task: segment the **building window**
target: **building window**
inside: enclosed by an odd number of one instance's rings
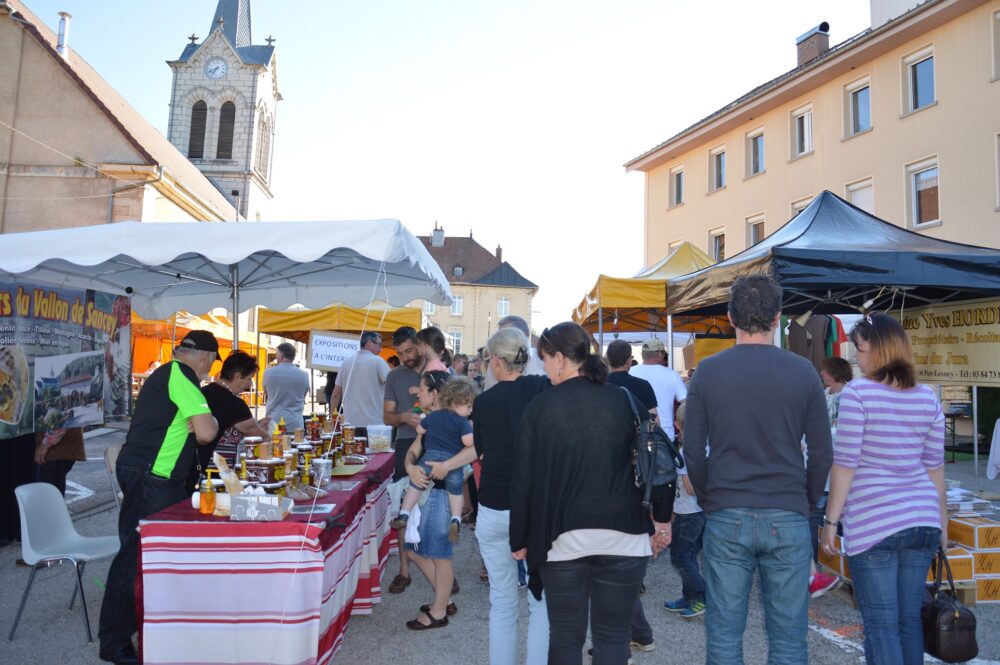
[[[940,221],[939,203],[939,173],[936,157],[907,166],[908,204],[908,216],[913,227],[935,223]]]
[[[270,160],[271,135],[272,131],[270,119],[261,114],[261,120],[258,126],[257,147],[255,166],[258,173],[266,180],[268,179]]]
[[[499,296],[497,300],[497,313],[499,317],[504,317],[510,314],[510,296]]]
[[[452,344],[452,350],[454,354],[458,354],[463,353],[462,338],[464,333],[460,330],[450,329],[448,334],[451,338]]]
[[[846,136],[851,136],[870,130],[871,126],[870,85],[868,76],[851,84],[846,87],[847,119]]]
[[[804,198],[791,202],[791,212],[792,218],[796,217],[799,214],[811,203],[814,197],[804,197]]]
[[[724,229],[718,229],[710,232],[709,251],[710,256],[717,262],[723,261],[725,258],[725,234]]]
[[[747,135],[746,147],[747,163],[746,168],[747,178],[764,172],[765,168],[765,142],[763,129],[759,129]]]
[[[461,316],[463,313],[463,295],[453,295],[451,307],[451,314],[457,316]]]
[[[873,180],[868,178],[846,185],[846,199],[853,205],[871,214],[874,214],[874,197]]]
[[[436,314],[436,306],[433,302],[425,301],[423,311],[425,315],[431,316]]]
[[[219,130],[216,154],[216,159],[232,159],[233,141],[236,108],[234,103],[230,101],[223,104],[220,110],[219,117]]]
[[[747,247],[751,247],[759,243],[765,237],[764,230],[765,215],[759,214],[746,218],[747,230]]]
[[[709,191],[716,191],[726,187],[726,155],[725,146],[715,149],[710,152],[710,169],[709,167],[710,176]]]
[[[191,113],[191,128],[189,140],[188,157],[192,159],[202,159],[204,156],[204,147],[206,130],[207,112],[207,104],[203,101],[198,101],[193,105]]]
[[[454,277],[462,277],[464,273],[464,269],[463,266],[457,264],[453,267],[452,272]]]
[[[903,60],[904,67],[903,72],[904,85],[903,86],[906,96],[904,112],[913,112],[931,105],[936,102],[935,89],[934,54],[933,48],[930,47],[907,57]]]
[[[684,174],[683,167],[678,167],[670,171],[669,194],[669,207],[675,207],[684,203]]]
[[[813,114],[811,106],[796,110],[792,114],[792,159],[809,154],[813,151]]]

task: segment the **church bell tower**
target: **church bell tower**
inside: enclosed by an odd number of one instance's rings
[[[175,147],[190,159],[236,207],[241,218],[252,222],[268,218],[268,205],[273,197],[270,187],[277,102],[282,99],[278,87],[274,39],[268,36],[263,45],[252,44],[250,0],[219,0],[207,36],[199,42],[199,36],[192,34],[180,57],[167,63],[174,70],[168,130],[168,138]]]

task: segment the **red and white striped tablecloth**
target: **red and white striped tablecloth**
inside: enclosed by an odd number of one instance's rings
[[[323,525],[301,521],[265,522],[194,521],[159,521],[156,516],[141,525],[141,660],[148,665],[227,663],[290,665],[328,664],[341,645],[350,615],[368,614],[381,599],[380,581],[389,551],[388,494],[389,477],[370,483],[365,479],[343,503],[354,507],[344,518],[344,528],[323,529]]]

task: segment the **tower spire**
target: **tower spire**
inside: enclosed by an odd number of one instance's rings
[[[213,17],[210,32],[215,30],[220,24],[225,35],[232,45],[236,47],[250,46],[252,42],[251,33],[251,23],[250,0],[219,0],[216,11]]]

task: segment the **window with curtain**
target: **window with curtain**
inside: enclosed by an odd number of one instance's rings
[[[193,105],[191,113],[191,127],[188,152],[188,157],[194,159],[202,159],[204,156],[204,147],[206,130],[207,112],[207,104],[203,101],[198,101]]]
[[[220,109],[219,118],[219,131],[216,154],[216,159],[232,159],[234,129],[236,108],[234,102],[225,102]]]

